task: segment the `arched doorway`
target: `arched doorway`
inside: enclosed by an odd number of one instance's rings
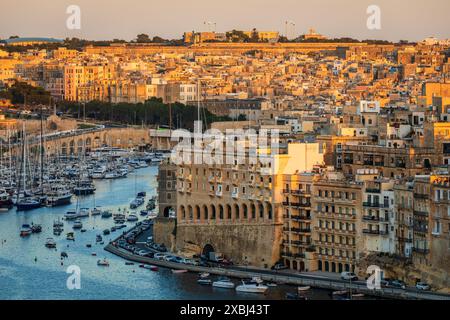
[[[210,253],[215,252],[215,251],[214,247],[210,244],[206,244],[203,249],[202,252],[202,256],[203,256],[207,259],[211,258],[210,257]]]
[[[304,271],[305,269],[305,265],[304,261],[300,261],[300,270],[298,271]]]
[[[163,215],[165,218],[169,218],[174,211],[173,207],[169,206],[167,207],[165,207],[163,211]]]
[[[322,271],[322,262],[320,259],[318,262],[318,270],[321,271]]]
[[[292,269],[297,270],[298,266],[297,263],[298,262],[294,260],[293,263]]]
[[[327,261],[325,261],[325,271],[328,272],[329,270],[329,262]]]
[[[345,264],[345,271],[347,272],[351,271],[350,270],[349,264]]]
[[[339,263],[338,266],[338,271],[339,273],[343,272],[343,267],[342,263]]]
[[[331,267],[332,267],[331,271],[334,272],[336,272],[336,264],[333,262],[332,261]]]

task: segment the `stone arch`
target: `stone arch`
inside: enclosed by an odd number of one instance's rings
[[[211,211],[210,219],[215,220],[216,218],[216,209],[215,205],[212,204],[210,207]]]
[[[247,204],[244,203],[242,206],[242,215],[243,219],[248,219],[248,209]]]
[[[79,139],[77,142],[77,154],[79,154],[79,155],[83,153],[84,145],[83,146],[84,142],[82,139]]]
[[[197,204],[195,207],[195,215],[197,220],[200,220],[201,218],[201,211],[199,206]]]
[[[251,213],[251,217],[252,219],[256,219],[256,207],[254,203],[251,203],[250,208]]]
[[[267,213],[266,217],[271,220],[273,218],[273,214],[272,205],[271,203],[266,203],[266,209]]]
[[[91,151],[91,147],[92,141],[90,137],[88,137],[85,141],[85,143],[86,151],[89,152]]]
[[[232,210],[231,205],[227,204],[226,206],[227,210],[227,219],[231,220],[232,218]]]
[[[325,271],[324,269],[324,271],[328,272],[329,270],[329,262],[327,261],[325,261],[324,266]]]
[[[222,220],[224,219],[224,209],[222,204],[219,204],[219,219]]]
[[[72,155],[75,153],[75,141],[73,140],[71,140],[69,144],[69,154]]]
[[[338,266],[338,271],[339,273],[343,272],[343,267],[342,263],[339,263]]]
[[[304,261],[300,261],[299,266],[299,271],[305,271],[305,265]]]
[[[259,214],[259,218],[264,219],[264,206],[262,202],[258,202],[258,208]]]
[[[186,213],[185,208],[182,204],[179,208],[179,216],[181,220],[185,220],[186,218]]]
[[[240,213],[239,211],[240,209],[238,204],[234,204],[234,213],[235,219],[239,219],[240,217]]]
[[[66,142],[64,142],[62,143],[61,154],[65,156],[67,155],[67,151],[68,151],[67,149],[68,147]]]
[[[164,208],[163,212],[163,216],[166,218],[170,217],[170,212],[173,211],[173,207],[169,206],[168,206]]]
[[[203,248],[202,253],[202,255],[208,258],[209,258],[209,254],[212,252],[216,252],[214,247],[210,244],[206,244]]]
[[[188,205],[188,214],[189,220],[193,220],[193,209],[191,205]]]
[[[208,211],[208,207],[205,205],[204,204],[202,208],[204,220],[208,220],[209,216]]]

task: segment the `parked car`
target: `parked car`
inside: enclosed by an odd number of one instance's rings
[[[167,254],[161,253],[155,253],[154,256],[154,258],[159,260],[163,260],[166,255]]]
[[[399,280],[393,280],[389,282],[389,286],[392,287],[397,288],[406,289],[406,285],[403,281]]]
[[[416,282],[416,289],[424,291],[427,291],[431,289],[430,287],[431,286],[426,283],[422,282],[418,282],[417,284]]]
[[[354,273],[350,272],[342,272],[341,275],[341,279],[344,280],[348,280],[357,281],[358,279],[358,278]]]
[[[287,269],[287,265],[286,267],[285,265],[281,263],[278,263],[276,264],[270,269],[275,270],[280,270]]]
[[[137,254],[140,256],[145,256],[150,252],[146,250],[140,250],[136,252],[138,253]]]

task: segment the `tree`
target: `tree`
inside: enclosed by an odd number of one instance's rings
[[[136,40],[136,42],[141,43],[147,43],[151,42],[151,40],[147,34],[138,34]]]
[[[155,36],[154,36],[152,40],[153,43],[162,43],[167,42],[167,40],[162,38],[163,37]]]
[[[259,42],[260,40],[258,32],[256,29],[257,28],[253,28],[251,33],[250,42]]]

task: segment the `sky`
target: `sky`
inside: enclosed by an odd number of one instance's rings
[[[255,28],[259,30],[274,30],[285,34],[285,21],[292,21],[296,26],[290,25],[288,32],[290,37],[306,33],[311,27],[320,33],[330,37],[350,37],[358,39],[380,39],[393,41],[404,40],[417,41],[432,36],[442,39],[450,38],[450,21],[448,17],[450,6],[450,0],[268,0],[117,0],[0,0],[0,38],[7,38],[13,35],[24,37],[53,37],[57,38],[76,37],[95,40],[108,40],[115,39],[134,40],[137,34],[146,33],[152,37],[156,35],[170,39],[179,39],[185,31],[208,31],[212,26],[204,25],[204,21],[215,23],[217,32],[229,31],[233,29],[248,30]],[[65,24],[69,16],[65,11],[69,5],[79,5],[81,12],[81,28],[77,30],[68,29]],[[369,30],[366,23],[369,16],[366,12],[368,5],[378,5],[381,10],[381,30]]]

